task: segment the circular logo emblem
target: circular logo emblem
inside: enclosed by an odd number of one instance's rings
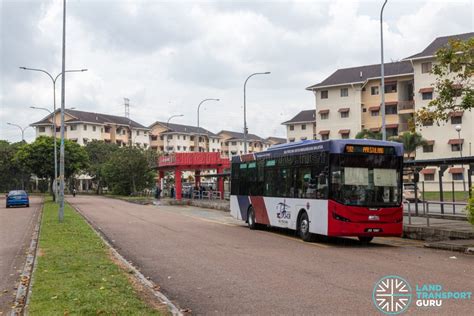
[[[412,298],[412,289],[408,282],[404,279],[398,276],[386,276],[379,280],[375,285],[373,291],[373,304],[383,313],[391,315],[396,315],[405,311],[410,305]]]

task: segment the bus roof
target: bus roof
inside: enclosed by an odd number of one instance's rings
[[[271,158],[286,155],[291,155],[300,153],[311,152],[327,151],[331,153],[343,153],[346,145],[359,145],[370,146],[393,147],[397,156],[403,156],[403,145],[397,142],[366,139],[338,139],[336,140],[327,140],[323,141],[317,140],[306,140],[298,142],[288,143],[273,146],[265,151],[246,155],[232,157],[232,162],[238,162],[251,160],[255,160],[255,158]]]

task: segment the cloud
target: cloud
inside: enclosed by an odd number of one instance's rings
[[[66,106],[86,110],[120,115],[124,114],[123,97],[130,98],[132,118],[144,124],[166,119],[173,114],[185,114],[175,122],[196,125],[196,109],[201,99],[220,98],[220,102],[205,103],[201,109],[201,126],[215,132],[224,129],[243,130],[243,82],[252,72],[271,71],[271,75],[253,77],[247,84],[247,120],[250,132],[263,136],[285,136],[285,128],[280,124],[302,110],[314,108],[314,96],[303,89],[322,80],[338,68],[376,63],[380,61],[379,26],[380,2],[369,1],[113,1],[69,0],[67,11],[67,69],[88,68],[89,72],[66,74]],[[27,125],[42,118],[45,113],[28,109],[31,105],[51,107],[52,101],[52,83],[44,74],[22,71],[17,68],[22,65],[46,69],[56,75],[61,69],[61,0],[37,1],[7,1],[1,2],[0,12],[2,44],[0,49],[1,55],[0,118],[2,122],[12,120],[21,125]],[[472,31],[472,1],[390,1],[384,12],[385,53],[387,61],[400,59],[421,50],[437,36]],[[18,141],[20,132],[2,123],[0,127],[0,138]],[[31,128],[27,134],[29,141],[34,137]],[[60,88],[57,92],[59,105]]]

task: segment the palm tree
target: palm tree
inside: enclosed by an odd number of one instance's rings
[[[374,139],[381,140],[382,138],[382,134],[379,132],[375,132],[365,129],[364,129],[357,133],[357,134],[355,138],[358,139]]]
[[[421,134],[416,132],[406,132],[402,134],[391,138],[391,140],[402,143],[403,145],[404,150],[407,155],[407,159],[409,160],[412,158],[411,155],[416,152],[416,149],[421,146],[425,146],[428,142],[423,138]]]

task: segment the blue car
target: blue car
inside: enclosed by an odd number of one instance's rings
[[[8,208],[12,206],[20,206],[20,205],[24,206],[29,207],[29,197],[27,193],[23,190],[13,190],[8,193],[6,197],[6,208]]]

